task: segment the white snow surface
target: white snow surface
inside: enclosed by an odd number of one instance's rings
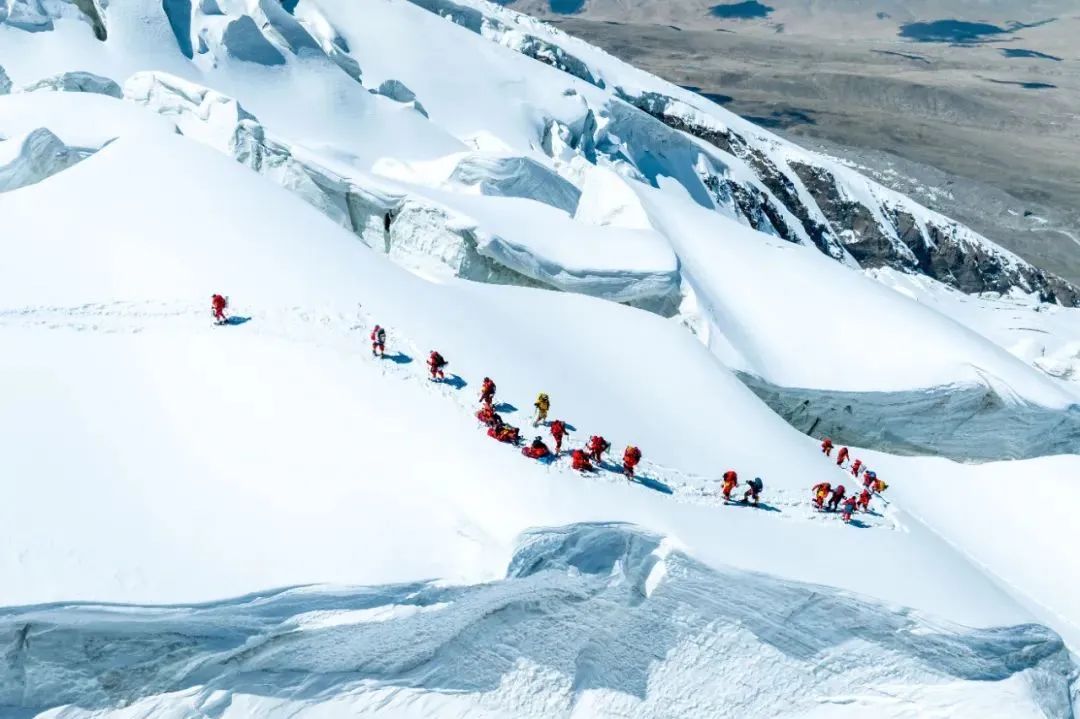
[[[105,43],[68,7],[18,5],[40,33],[0,23],[0,63],[19,86],[76,69],[118,80],[126,98],[76,91],[0,95],[0,168],[42,159],[33,136],[89,155],[0,192],[0,438],[0,523],[7,539],[0,553],[0,637],[9,649],[0,676],[0,710],[41,717],[454,716],[1071,716],[1076,672],[1059,639],[1080,645],[1080,568],[1070,555],[1079,537],[1070,513],[1080,455],[974,465],[856,450],[892,487],[852,527],[809,507],[810,485],[854,481],[736,379],[735,369],[790,387],[874,391],[989,383],[1004,397],[1061,409],[1080,399],[1076,311],[1010,298],[966,297],[923,278],[856,271],[806,246],[781,242],[701,204],[688,178],[646,173],[645,154],[684,153],[684,146],[644,147],[609,133],[611,94],[507,48],[522,38],[472,32],[402,0],[299,2],[292,16],[270,1],[203,0],[194,4],[188,59],[159,2],[109,3]],[[540,464],[486,437],[473,416],[481,377],[494,378],[503,417],[531,438],[530,403],[543,390],[577,446],[598,432],[613,442],[612,463],[593,476],[571,472],[566,459]],[[433,247],[479,256],[548,289],[466,281],[414,259]],[[724,504],[717,485],[724,469],[765,479],[764,509]],[[585,48],[596,75],[660,82]],[[626,482],[615,463],[628,442],[644,451],[638,482]],[[594,162],[577,133],[591,121],[614,150]],[[449,358],[450,382],[427,382],[424,361],[432,348]],[[212,326],[207,308],[212,292],[228,294],[233,324]],[[254,140],[278,153],[257,171],[236,161]],[[371,358],[367,336],[376,321],[389,329],[388,358]],[[679,307],[675,318],[619,304],[662,299]],[[106,677],[89,646],[117,653]],[[384,239],[383,207],[399,213]]]

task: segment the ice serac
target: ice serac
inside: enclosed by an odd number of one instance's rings
[[[415,93],[399,80],[393,79],[388,79],[381,83],[378,88],[371,91],[375,94],[381,95],[400,103],[410,106],[424,117],[428,117],[428,113],[416,96]]]
[[[416,5],[451,20],[457,24],[515,51],[563,71],[601,89],[605,87],[604,81],[584,62],[557,44],[537,35],[525,32],[490,15],[486,15],[474,8],[448,0],[408,0]]]
[[[165,73],[143,72],[133,76],[125,83],[124,94],[127,99],[147,106],[173,119],[181,133],[229,155],[239,162],[272,179],[304,199],[340,225],[354,230],[358,229],[351,220],[346,182],[332,173],[294,159],[290,148],[267,137],[263,126],[234,99],[209,89]]]
[[[12,83],[6,72],[2,66],[0,66],[0,95],[7,94],[9,93],[12,87]]]
[[[256,64],[270,66],[285,64],[285,57],[263,35],[252,17],[243,15],[228,22],[222,35],[221,40],[222,47],[230,56],[239,60]]]
[[[575,213],[581,193],[576,187],[553,171],[532,159],[518,156],[498,157],[472,154],[459,161],[451,175],[449,181],[477,188],[481,193],[487,195],[533,199],[561,210],[571,215]]]
[[[887,189],[858,174],[792,146],[783,146],[762,135],[738,132],[677,99],[653,92],[645,92],[625,99],[672,127],[704,140],[745,161],[776,198],[792,211],[819,250],[838,259],[849,253],[864,268],[887,266],[928,276],[968,293],[1006,292],[1013,288],[1037,293],[1046,301],[1071,306],[1080,306],[1080,290],[1052,274],[1044,272],[964,226]]]
[[[1080,447],[1080,404],[1057,410],[1014,398],[1004,398],[990,386],[978,385],[941,387],[922,390],[886,392],[852,392],[779,387],[745,373],[741,378],[769,406],[796,428],[816,437],[829,437],[838,443],[872,448],[896,454],[940,456],[963,462],[983,462],[1073,453]]]
[[[96,39],[103,41],[107,39],[107,30],[98,1],[103,6],[107,5],[107,0],[8,0],[0,9],[0,22],[28,32],[46,32],[55,29],[54,21],[64,18],[75,18],[89,24]]]
[[[69,147],[47,128],[39,128],[23,136],[12,138],[0,143],[0,192],[7,192],[39,182],[54,174],[65,170],[86,157],[91,151]]]
[[[85,71],[70,71],[47,77],[24,87],[23,92],[45,91],[82,92],[96,93],[122,99],[123,93],[121,87],[114,81],[108,78]]]
[[[9,609],[0,620],[0,639],[8,649],[0,677],[0,706],[19,714],[58,710],[71,719],[174,714],[234,719],[249,715],[332,713],[348,702],[349,714],[467,715],[482,706],[499,708],[499,715],[526,717],[589,715],[744,717],[813,713],[823,705],[845,706],[849,715],[904,716],[931,713],[945,699],[951,716],[976,715],[987,705],[1015,717],[1071,718],[1069,677],[1075,669],[1061,638],[1040,624],[973,630],[833,590],[733,569],[705,567],[676,549],[668,539],[622,524],[583,524],[530,531],[522,540],[502,581],[466,586],[422,582],[341,589],[306,586],[206,605],[163,607],[75,605]]]
[[[584,226],[570,219],[581,194],[574,185],[529,158],[470,155],[458,161],[449,179],[453,184],[477,187],[489,204],[475,204],[469,196],[432,192],[433,198],[380,184],[372,177],[345,177],[308,158],[302,148],[275,138],[233,98],[164,73],[138,73],[125,83],[125,97],[173,118],[181,132],[224,153],[302,197],[341,226],[351,230],[372,247],[386,252],[405,267],[486,282],[558,289],[633,304],[670,317],[682,300],[677,260],[661,236],[652,230]],[[395,219],[387,233],[384,218],[389,211]]]

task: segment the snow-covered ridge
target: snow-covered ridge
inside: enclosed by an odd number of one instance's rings
[[[865,268],[888,267],[927,275],[969,293],[1005,293],[1014,288],[1036,293],[1045,301],[1080,306],[1080,290],[1061,279],[1036,268],[977,233],[817,153],[806,151],[745,121],[712,102],[617,61],[609,55],[535,19],[482,0],[411,0],[511,49],[555,67],[600,88],[613,87],[615,95],[675,129],[687,133],[722,151],[728,162],[738,168],[733,177],[710,181],[721,198],[733,204],[738,214],[755,227],[795,242],[808,238],[823,252],[841,261],[849,257]]]
[[[1072,661],[1059,637],[1035,624],[975,631],[830,589],[695,562],[666,539],[627,525],[594,523],[530,532],[521,541],[502,580],[469,587],[424,583],[361,587],[299,587],[205,605],[153,607],[84,604],[21,608],[0,614],[0,639],[8,648],[5,670],[0,672],[0,706],[20,713],[62,709],[66,718],[188,714],[229,719],[255,715],[305,717],[319,714],[441,716],[458,713],[541,718],[588,714],[631,717],[732,717],[798,714],[832,706],[831,716],[908,716],[947,709],[953,716],[974,716],[992,711],[1013,717],[1069,718]]]

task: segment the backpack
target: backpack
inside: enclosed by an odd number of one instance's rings
[[[757,492],[761,492],[763,489],[763,483],[760,478],[756,478],[749,483],[754,487]]]
[[[385,343],[385,329],[381,327],[377,327],[372,333],[371,340],[380,343]]]

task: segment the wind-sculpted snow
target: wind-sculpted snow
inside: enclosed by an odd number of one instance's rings
[[[1057,454],[1075,453],[1080,447],[1080,404],[1059,408],[1049,408],[1014,398],[1004,398],[990,385],[963,385],[897,392],[851,392],[779,387],[749,375],[742,375],[742,379],[762,400],[799,430],[816,437],[829,437],[838,443],[867,447],[896,454],[941,456],[964,462],[1031,458]]]
[[[462,159],[451,174],[450,181],[477,188],[482,194],[489,195],[532,199],[562,210],[570,215],[575,213],[582,192],[575,186],[538,162],[525,157],[492,157],[472,154]]]
[[[0,193],[15,190],[41,181],[50,176],[67,169],[87,156],[92,151],[66,146],[62,140],[45,128],[39,128],[23,136],[9,139],[0,143]]]
[[[731,569],[706,567],[677,550],[670,540],[621,524],[581,524],[526,533],[502,581],[466,587],[433,582],[364,587],[298,587],[204,605],[162,607],[80,604],[13,608],[0,613],[0,642],[8,648],[0,676],[0,708],[26,716],[60,707],[69,718],[189,714],[219,718],[336,715],[421,716],[457,714],[526,717],[612,716],[635,717],[730,717],[799,715],[826,706],[837,716],[913,716],[948,706],[951,714],[973,716],[989,709],[1013,717],[1072,717],[1068,680],[1074,667],[1060,637],[1036,624],[975,631],[826,588]]]
[[[389,79],[382,82],[377,89],[371,91],[375,94],[378,94],[393,100],[410,106],[424,117],[428,117],[428,113],[413,91],[400,81],[392,79]]]
[[[529,158],[470,154],[457,161],[446,180],[448,185],[477,189],[490,200],[459,193],[399,185],[359,174],[346,178],[320,164],[312,153],[275,138],[233,98],[163,73],[138,73],[125,83],[125,96],[174,119],[182,133],[210,145],[302,197],[341,226],[351,229],[371,247],[384,250],[406,267],[450,272],[455,276],[484,282],[549,287],[645,306],[662,315],[674,315],[681,300],[677,260],[664,239],[653,230],[572,222],[581,193],[573,184]],[[395,218],[388,232],[382,222],[387,211]]]
[[[58,74],[38,81],[23,87],[23,92],[46,91],[77,92],[96,93],[120,99],[124,95],[119,85],[114,80],[84,71],[72,71]]]

